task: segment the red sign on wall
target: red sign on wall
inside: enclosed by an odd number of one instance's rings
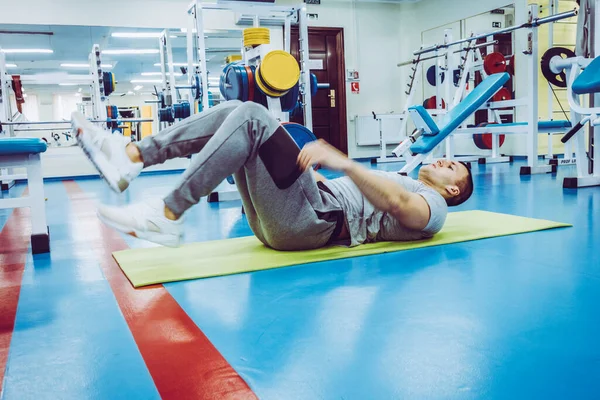
[[[360,86],[359,82],[351,82],[351,89],[352,93],[357,94],[359,94],[360,90]]]

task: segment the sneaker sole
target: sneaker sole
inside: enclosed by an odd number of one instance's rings
[[[129,228],[119,224],[105,217],[97,211],[97,216],[104,224],[121,232],[136,238],[149,241],[158,244],[168,247],[179,247],[180,243],[180,239],[174,239],[173,235],[169,235],[153,232],[140,232],[134,229]]]
[[[86,156],[94,166],[103,180],[108,184],[111,189],[117,193],[121,193],[127,189],[129,185],[129,182],[121,176],[118,170],[112,166],[112,165],[102,153],[96,152],[94,147],[88,144],[85,138],[85,133],[80,134],[76,131],[79,129],[84,129],[83,125],[80,121],[76,121],[75,132],[75,136],[80,148],[81,148]]]

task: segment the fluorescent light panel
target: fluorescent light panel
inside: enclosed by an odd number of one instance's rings
[[[52,54],[54,50],[48,49],[2,49],[1,51],[4,53],[8,54],[23,53],[35,53]]]
[[[121,38],[158,38],[160,37],[162,33],[160,32],[116,32],[111,34],[112,37]]]
[[[152,54],[158,54],[160,50],[156,49],[114,49],[110,50],[103,50],[102,52],[103,54],[116,55],[129,55]]]
[[[4,67],[9,68],[17,68],[17,65],[15,64],[8,63],[4,65],[6,66]]]
[[[188,66],[188,64],[186,63],[173,63],[174,68],[175,67],[184,66]],[[154,66],[159,67],[162,65],[159,63],[155,63]],[[199,66],[199,64],[198,63],[194,63],[193,66]]]
[[[162,73],[160,72],[142,72],[141,75],[144,76],[162,76]],[[178,72],[175,72],[174,75],[177,76],[182,76],[182,74]]]
[[[89,68],[89,64],[81,63],[63,63],[59,66],[66,68]],[[113,68],[113,65],[109,64],[101,64],[101,68],[108,69]]]
[[[134,79],[129,82],[131,83],[162,83],[162,79]]]
[[[142,89],[143,87],[142,85],[138,85],[134,87],[134,91],[138,91]]]

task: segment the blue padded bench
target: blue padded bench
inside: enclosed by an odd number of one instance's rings
[[[592,94],[600,92],[600,57],[596,57],[575,80],[572,85],[572,89],[574,93],[579,95],[586,94]]]
[[[420,105],[408,108],[411,116],[417,128],[423,129],[423,134],[411,145],[410,149],[413,154],[425,154],[431,151],[466,120],[473,113],[483,105],[508,81],[510,77],[508,73],[497,73],[489,76],[485,79],[455,107],[446,114],[438,126],[424,107]]]
[[[40,153],[46,152],[47,146],[43,140],[36,138],[22,138],[0,137],[0,169],[25,168],[29,194],[19,198],[0,198],[0,209],[9,209],[25,207],[29,207],[32,227],[31,244],[33,254],[46,253],[50,251],[49,240],[49,231],[46,221],[45,201]],[[0,180],[12,180],[24,177],[13,175],[0,175]]]

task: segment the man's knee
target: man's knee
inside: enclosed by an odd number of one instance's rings
[[[249,119],[257,119],[262,120],[268,118],[273,118],[268,109],[260,104],[253,102],[249,101],[241,104],[237,109],[247,115]]]

